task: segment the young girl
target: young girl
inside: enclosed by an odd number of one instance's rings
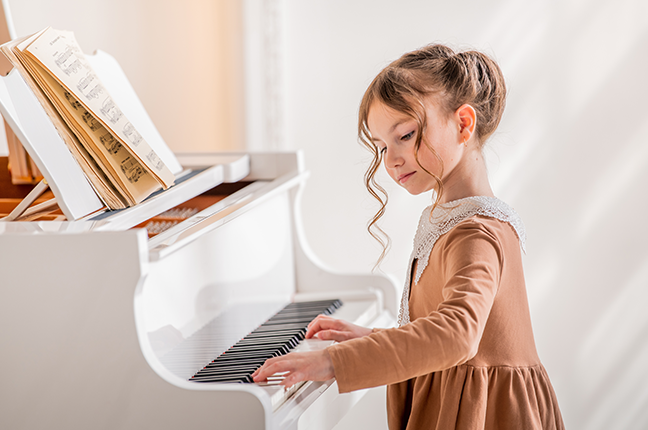
[[[434,191],[436,201],[421,214],[406,280],[397,328],[372,330],[321,315],[311,323],[306,337],[339,341],[323,351],[290,354],[269,360],[253,376],[258,382],[277,372],[289,372],[283,383],[286,387],[303,380],[321,381],[336,377],[340,393],[388,384],[387,400],[389,429],[564,429],[562,419],[551,383],[536,351],[527,300],[520,248],[524,246],[525,231],[517,214],[492,193],[482,152],[483,145],[499,124],[505,104],[506,91],[501,71],[495,62],[479,52],[456,52],[442,45],[432,45],[404,55],[381,71],[365,92],[359,111],[359,137],[375,156],[366,176],[367,188],[383,205],[368,227],[371,231],[386,205],[386,194],[373,177],[382,162],[391,178],[412,194]]]

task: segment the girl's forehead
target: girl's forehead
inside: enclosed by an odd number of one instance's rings
[[[400,111],[388,105],[381,101],[374,101],[371,105],[368,111],[367,120],[369,126],[371,127],[372,123],[376,123],[376,121],[384,122],[385,121],[400,121],[404,119],[412,119],[411,115],[403,111]]]
[[[400,110],[388,105],[382,101],[378,100],[373,101],[367,112],[367,125],[373,134],[374,129],[379,128],[387,123],[397,124],[409,121],[416,121],[416,118],[412,115],[411,110],[417,111],[426,116],[428,120],[433,119],[441,120],[447,117],[438,100],[435,97],[429,96],[422,99],[422,104],[415,103],[419,105],[409,107],[410,111]]]

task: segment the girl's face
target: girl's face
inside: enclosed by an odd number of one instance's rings
[[[434,189],[437,183],[417,162],[415,156],[415,145],[418,126],[414,119],[379,102],[374,102],[369,111],[367,124],[374,142],[378,149],[383,155],[383,161],[386,169],[391,178],[411,194],[416,195]],[[447,179],[452,177],[453,171],[461,159],[464,147],[460,132],[460,124],[453,116],[445,114],[429,99],[426,104],[427,126],[418,153],[418,159],[424,168],[441,179],[445,187]],[[428,147],[432,147],[439,157],[435,155]]]

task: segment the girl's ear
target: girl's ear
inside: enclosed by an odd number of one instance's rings
[[[476,114],[475,110],[472,106],[468,104],[464,104],[457,109],[455,113],[455,119],[459,125],[459,139],[461,143],[466,142],[470,140],[475,130],[476,124]]]

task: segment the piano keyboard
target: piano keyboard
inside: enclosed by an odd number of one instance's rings
[[[192,376],[189,380],[202,383],[218,382],[225,383],[248,383],[252,382],[251,374],[262,365],[267,359],[285,354],[294,348],[303,340],[306,333],[308,324],[319,314],[329,315],[342,305],[341,300],[327,300],[290,303],[277,313]]]

